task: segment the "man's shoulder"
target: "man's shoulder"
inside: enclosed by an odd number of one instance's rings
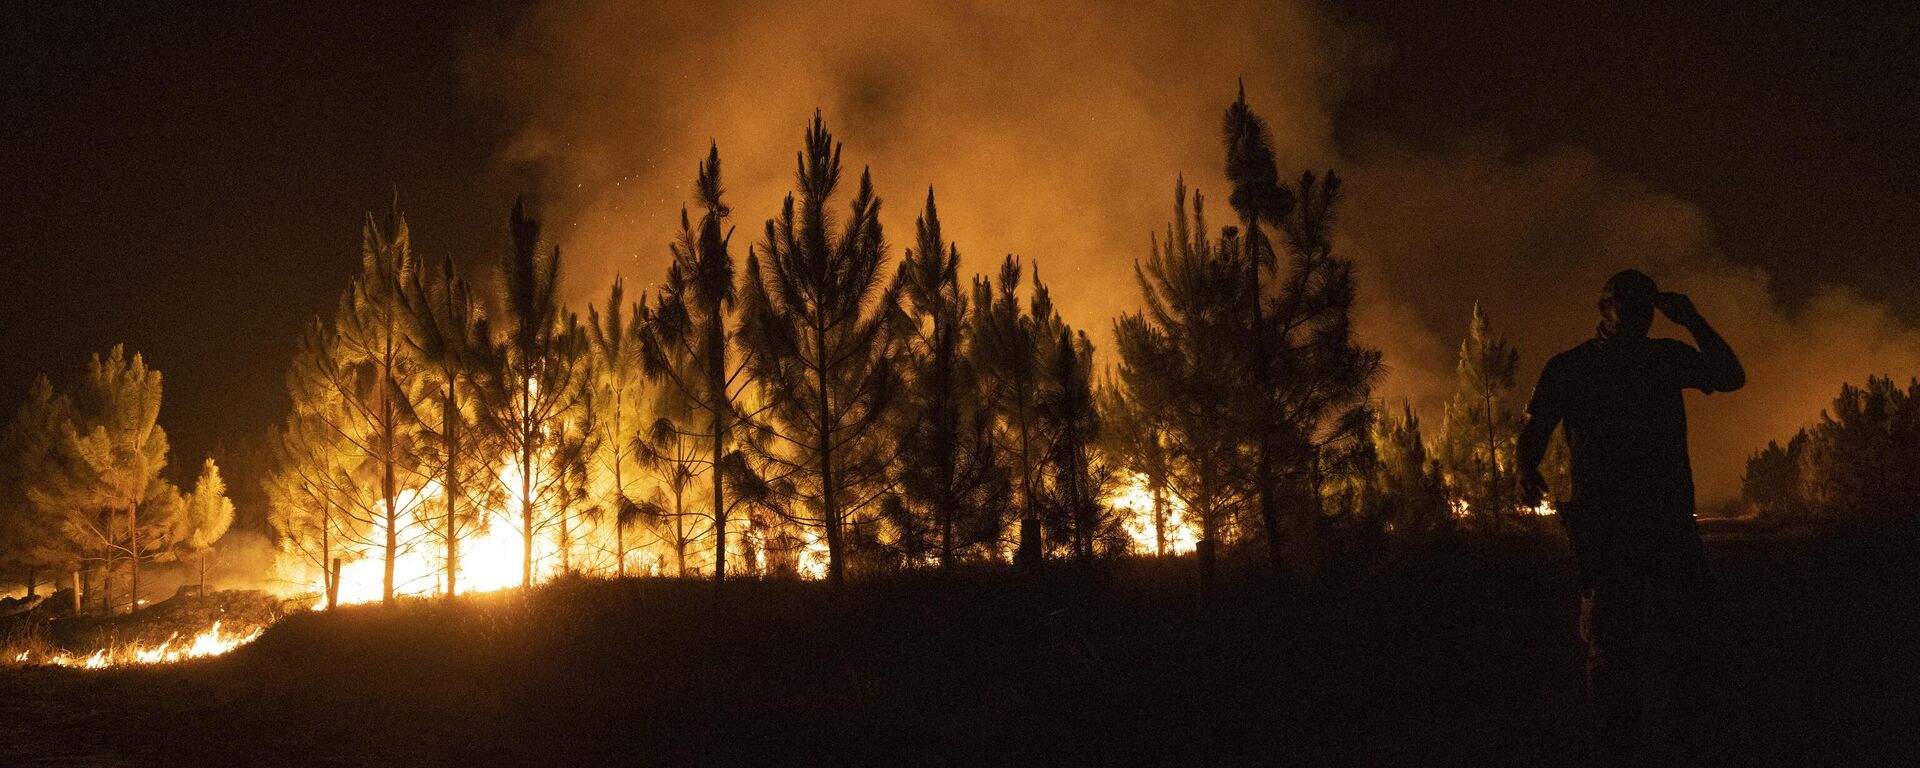
[[[1615,351],[1631,357],[1649,355],[1663,357],[1697,354],[1696,347],[1678,339],[1649,337],[1643,341]],[[1595,358],[1608,349],[1602,339],[1592,338],[1550,358],[1547,365],[1563,365],[1576,364]]]

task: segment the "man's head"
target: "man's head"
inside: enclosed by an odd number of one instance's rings
[[[1649,276],[1637,270],[1630,269],[1619,272],[1607,281],[1598,305],[1603,318],[1603,326],[1610,336],[1622,338],[1640,338],[1646,335],[1652,323],[1655,306],[1655,298],[1659,292],[1656,284]]]

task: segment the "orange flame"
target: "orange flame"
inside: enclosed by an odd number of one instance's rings
[[[100,669],[119,666],[160,664],[221,655],[255,640],[266,630],[262,626],[243,632],[223,631],[221,622],[216,621],[211,627],[184,640],[177,633],[155,646],[134,643],[99,649],[90,654],[81,655],[68,652],[37,654],[31,651],[20,651],[12,660],[18,664],[55,666],[86,669]]]

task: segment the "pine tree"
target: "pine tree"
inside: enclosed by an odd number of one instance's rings
[[[1087,562],[1094,557],[1095,545],[1109,533],[1109,521],[1101,504],[1110,475],[1092,454],[1091,447],[1101,434],[1101,419],[1096,409],[1090,374],[1093,348],[1084,332],[1077,336],[1062,326],[1046,369],[1046,386],[1036,404],[1036,413],[1049,440],[1045,454],[1050,482],[1050,517],[1056,537],[1065,538],[1074,557]]]
[[[597,447],[591,466],[608,480],[608,500],[605,506],[613,515],[615,528],[615,573],[620,576],[626,575],[627,540],[626,526],[634,517],[633,485],[637,478],[636,441],[641,438],[645,422],[641,369],[640,319],[644,317],[638,306],[624,307],[623,283],[617,278],[610,291],[604,315],[590,305],[588,327],[593,363],[593,401],[598,404],[593,426]]]
[[[273,467],[261,481],[268,506],[268,523],[279,546],[281,559],[277,566],[281,571],[313,569],[322,574],[322,590],[331,609],[338,594],[333,585],[333,567],[336,517],[328,483],[321,476],[331,473],[321,467],[323,459],[305,443],[313,430],[296,414],[290,416],[287,425],[275,428],[270,446]]]
[[[139,564],[171,555],[171,537],[182,511],[178,491],[160,476],[170,457],[165,430],[157,424],[162,398],[162,374],[147,367],[138,353],[128,358],[123,347],[116,345],[105,358],[95,354],[64,410],[64,417],[56,424],[52,451],[27,495],[39,513],[53,518],[58,529],[85,560],[103,564],[102,611],[113,611],[111,580],[115,563],[125,562],[129,570],[129,610],[137,609],[140,601]]]
[[[713,518],[694,515],[689,508],[696,481],[710,470],[709,457],[700,435],[683,431],[678,425],[690,418],[690,410],[677,389],[661,388],[656,409],[660,415],[646,432],[636,437],[634,447],[637,459],[657,477],[656,490],[648,497],[635,503],[628,515],[635,521],[644,522],[672,549],[676,576],[689,576],[688,550],[703,538],[712,534]]]
[[[696,180],[696,203],[702,211],[697,227],[686,209],[681,210],[681,235],[670,247],[673,259],[655,309],[640,306],[640,350],[647,375],[675,393],[663,401],[687,409],[686,415],[664,414],[672,428],[663,433],[681,439],[704,440],[707,446],[704,461],[710,487],[708,529],[714,538],[714,580],[726,580],[731,513],[743,499],[726,491],[729,472],[714,468],[738,467],[733,473],[749,484],[758,486],[757,477],[750,478],[736,442],[743,393],[751,382],[746,369],[751,350],[737,359],[730,353],[738,337],[734,316],[736,293],[734,265],[729,249],[731,237],[717,145],[710,145],[709,155],[699,167]],[[677,536],[690,530],[683,520],[675,520]],[[692,469],[675,462],[670,474]]]
[[[1043,366],[1062,326],[1051,302],[1050,293],[1036,272],[1024,310],[1018,296],[1023,271],[1020,260],[1011,254],[1004,259],[996,280],[976,277],[973,282],[972,313],[969,320],[972,359],[986,391],[986,399],[997,406],[998,432],[1003,443],[1001,453],[1009,459],[1020,506],[1021,520],[1016,561],[1035,566],[1044,555],[1040,498],[1042,467],[1037,455],[1043,446],[1034,410],[1042,387]]]
[[[570,311],[563,323],[559,353],[578,384],[573,405],[557,421],[550,465],[554,480],[547,490],[555,528],[559,573],[573,573],[576,544],[604,517],[604,507],[595,503],[593,457],[600,453],[602,431],[598,425],[604,416],[599,390],[594,385],[596,364],[589,332]]]
[[[1371,422],[1368,400],[1372,385],[1382,371],[1379,351],[1362,347],[1354,337],[1351,318],[1356,294],[1352,263],[1333,254],[1332,229],[1342,180],[1330,170],[1322,179],[1305,172],[1292,187],[1297,206],[1283,228],[1289,264],[1279,276],[1276,293],[1266,298],[1266,348],[1276,373],[1269,412],[1283,464],[1281,479],[1297,478],[1313,519],[1321,515],[1322,488],[1330,479],[1351,478],[1359,473]]]
[[[24,494],[20,490],[21,479],[14,471],[16,460],[12,451],[0,445],[0,575],[10,580],[17,578],[29,598],[36,596],[38,584],[49,572],[36,555],[37,543],[45,529],[40,520],[36,519]]]
[[[1333,254],[1331,230],[1342,181],[1330,170],[1323,179],[1304,172],[1292,186],[1281,186],[1264,122],[1247,108],[1243,91],[1224,119],[1228,178],[1235,185],[1231,204],[1242,217],[1241,247],[1251,307],[1248,359],[1253,399],[1245,404],[1256,458],[1252,479],[1270,555],[1277,568],[1281,561],[1278,496],[1283,480],[1305,499],[1311,518],[1320,516],[1323,487],[1330,475],[1352,476],[1359,468],[1370,420],[1366,397],[1380,370],[1379,353],[1359,346],[1352,334],[1352,312],[1355,292],[1352,263]],[[1283,265],[1265,228],[1276,227],[1285,242],[1287,259]]]
[[[168,537],[180,512],[177,489],[159,476],[168,463],[169,449],[165,431],[157,424],[162,398],[161,373],[147,368],[138,353],[127,359],[118,345],[103,359],[95,355],[73,397],[72,420],[67,424],[63,449],[88,478],[76,503],[68,507],[68,523],[85,525],[101,519],[85,506],[108,510],[108,518],[86,538],[93,539],[104,531],[109,575],[113,558],[124,557],[129,569],[129,610],[137,609],[140,602],[139,564],[167,553]],[[116,533],[115,510],[125,514],[125,526]]]
[[[1460,346],[1455,371],[1454,391],[1445,407],[1445,430],[1439,457],[1457,502],[1486,517],[1497,530],[1504,514],[1513,510],[1519,501],[1507,489],[1521,420],[1513,403],[1519,357],[1503,334],[1497,334],[1476,302],[1466,337]]]
[[[1142,398],[1147,393],[1135,391],[1125,380],[1113,377],[1096,391],[1097,408],[1102,420],[1101,451],[1112,465],[1121,470],[1144,478],[1152,507],[1151,518],[1155,557],[1166,556],[1172,532],[1169,528],[1170,478],[1174,470],[1173,457],[1166,444],[1167,416]]]
[[[698,511],[695,505],[700,490],[695,484],[712,471],[709,436],[680,426],[699,421],[686,397],[674,386],[656,388],[652,410],[658,416],[651,426],[632,441],[636,461],[652,473],[657,481],[653,493],[637,501],[626,511],[630,523],[641,523],[672,550],[676,575],[685,578],[696,571],[689,564],[691,550],[714,534],[714,517]],[[750,505],[750,511],[759,511],[766,500],[767,487],[745,466],[743,455],[735,450],[724,457],[719,472],[728,479],[726,487],[731,488],[727,509],[729,515],[741,505]],[[740,561],[750,564],[754,561],[748,552],[740,552]]]
[[[895,375],[888,358],[890,315],[901,288],[884,277],[886,248],[870,174],[864,172],[844,220],[836,223],[826,210],[841,179],[840,148],[816,112],[797,162],[798,200],[790,193],[778,218],[768,221],[760,248],[767,258],[763,267],[754,251],[749,251],[743,311],[746,347],[752,351],[750,365],[768,405],[767,418],[754,419],[756,455],[773,466],[792,500],[810,506],[811,514],[793,507],[788,514],[823,531],[828,553],[828,579],[836,585],[844,583],[848,545],[845,528],[877,497],[890,456],[872,439],[896,392]]]
[[[286,381],[293,408],[282,425],[274,430],[269,441],[272,468],[261,483],[268,502],[268,521],[280,541],[283,568],[314,569],[322,574],[322,587],[329,609],[337,604],[340,565],[348,544],[372,546],[371,530],[378,506],[373,488],[356,476],[367,461],[349,431],[355,409],[342,398],[333,357],[337,349],[329,324],[317,318],[301,336]]]
[[[984,493],[993,483],[996,458],[990,432],[992,410],[983,403],[977,374],[968,347],[969,301],[958,280],[958,247],[944,240],[932,189],[917,224],[917,246],[906,250],[900,269],[902,327],[895,334],[903,364],[903,406],[896,433],[904,455],[897,465],[895,482],[903,494],[888,517],[896,520],[896,528],[920,530],[912,506],[924,510],[928,522],[920,536],[900,537],[921,542],[907,553],[911,563],[923,547],[934,552],[941,567],[950,567],[958,553],[997,535],[998,519],[986,519],[993,506]]]
[[[1246,480],[1254,472],[1245,450],[1247,402],[1252,399],[1247,324],[1252,293],[1237,230],[1227,227],[1217,241],[1207,237],[1203,197],[1196,191],[1190,217],[1184,181],[1175,186],[1174,217],[1163,238],[1152,238],[1148,257],[1134,266],[1145,309],[1115,320],[1120,383],[1139,407],[1160,415],[1162,440],[1171,459],[1168,488],[1200,523],[1197,553],[1203,577],[1212,577],[1216,545],[1229,534],[1237,534],[1239,516],[1251,484]]]
[[[62,566],[71,572],[77,586],[84,553],[59,531],[54,514],[33,502],[30,491],[65,474],[55,450],[72,403],[56,393],[50,380],[44,374],[37,378],[0,437],[0,562],[22,577],[29,596],[33,596],[43,573],[50,576]],[[75,612],[79,610],[80,595],[75,591]]]
[[[186,498],[179,532],[174,539],[179,542],[183,554],[198,558],[198,589],[201,596],[205,595],[207,560],[215,545],[226,533],[234,521],[234,505],[227,495],[227,487],[214,460],[207,458],[192,490]]]
[[[1228,202],[1240,216],[1244,255],[1242,262],[1248,274],[1246,288],[1253,299],[1246,302],[1250,317],[1252,352],[1249,368],[1256,397],[1251,401],[1250,422],[1255,433],[1255,463],[1253,480],[1262,524],[1273,564],[1278,567],[1282,559],[1274,460],[1274,416],[1271,402],[1266,396],[1276,370],[1268,348],[1262,273],[1278,261],[1261,225],[1280,226],[1295,204],[1289,191],[1280,182],[1267,124],[1247,107],[1243,84],[1238,99],[1228,110],[1223,120],[1223,135],[1226,146],[1226,175],[1234,187]]]
[[[1432,532],[1447,529],[1451,523],[1447,501],[1447,488],[1438,464],[1428,453],[1419,418],[1408,405],[1404,404],[1399,414],[1385,409],[1376,416],[1371,433],[1374,463],[1370,481],[1372,516],[1391,530],[1406,533]]]
[[[582,373],[568,346],[581,343],[564,327],[558,291],[561,264],[558,246],[541,254],[540,223],[528,215],[523,201],[517,201],[508,219],[512,246],[503,256],[496,285],[497,302],[503,313],[493,351],[488,355],[489,369],[479,390],[482,421],[511,457],[513,477],[507,490],[517,508],[523,542],[522,585],[531,587],[536,573],[536,541],[543,532],[564,522],[568,512],[562,496],[566,483],[565,473],[554,463],[562,422],[577,405]]]
[[[421,370],[411,401],[419,403],[417,428],[422,445],[420,471],[438,480],[445,510],[437,533],[444,546],[444,595],[450,599],[458,592],[459,544],[466,528],[476,527],[484,515],[474,495],[486,495],[494,469],[474,405],[477,399],[474,376],[486,367],[489,349],[482,308],[466,282],[459,277],[452,260],[444,260],[438,274],[430,277],[427,270],[413,270],[399,294],[405,312],[399,314],[404,334]]]
[[[342,511],[371,535],[364,543],[382,552],[382,602],[391,603],[395,597],[395,566],[401,549],[412,546],[417,531],[403,531],[403,521],[414,519],[421,497],[401,491],[426,479],[416,448],[420,422],[414,398],[420,365],[404,334],[407,318],[400,294],[418,268],[404,217],[392,210],[384,227],[369,214],[363,227],[361,270],[344,294],[331,323],[315,323],[301,342],[309,352],[296,357],[296,364],[310,367],[290,375],[289,382],[320,391],[295,394],[295,403],[324,404],[310,412],[357,453],[358,463],[345,468],[348,475],[330,481],[361,486],[372,493],[341,493]]]

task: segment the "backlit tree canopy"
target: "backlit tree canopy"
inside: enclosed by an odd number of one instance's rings
[[[562,258],[527,201],[513,204],[493,263],[423,262],[398,209],[363,223],[359,267],[335,307],[300,334],[285,384],[293,407],[268,440],[262,516],[279,552],[274,577],[326,605],[522,586],[565,574],[850,578],[852,574],[927,566],[1197,552],[1205,574],[1224,553],[1280,566],[1287,542],[1334,529],[1449,534],[1460,509],[1519,512],[1508,490],[1517,353],[1476,309],[1462,351],[1459,388],[1434,436],[1411,410],[1392,411],[1370,398],[1382,361],[1353,334],[1354,265],[1333,249],[1342,182],[1335,173],[1285,175],[1268,127],[1241,97],[1226,110],[1220,135],[1232,224],[1209,223],[1204,197],[1176,179],[1172,213],[1134,267],[1142,308],[1115,319],[1111,356],[1062,319],[1036,257],[998,256],[974,274],[945,233],[933,189],[919,209],[912,243],[896,252],[880,227],[881,202],[867,170],[852,178],[822,114],[806,122],[790,194],[737,264],[718,145],[699,158],[664,278],[636,297],[616,280],[580,313],[565,301]],[[196,478],[169,478],[158,374],[116,349],[65,395],[43,382],[18,409],[7,434],[0,567],[33,585],[64,571],[94,575],[107,593],[121,572],[136,591],[140,564],[183,557],[204,574],[221,534],[247,515],[222,501],[229,478],[209,462]]]

